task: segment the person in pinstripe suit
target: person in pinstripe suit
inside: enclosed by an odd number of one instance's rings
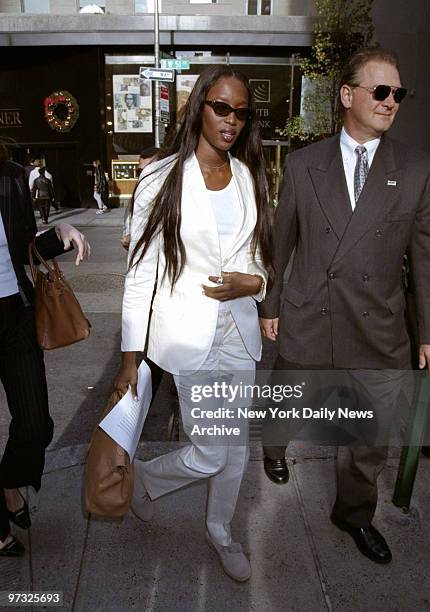
[[[33,288],[25,272],[27,248],[37,231],[30,194],[23,167],[9,160],[7,148],[0,142],[0,379],[4,387],[11,416],[8,439],[0,465],[0,556],[17,556],[23,554],[25,548],[10,532],[9,520],[24,529],[30,526],[28,507],[18,488],[32,485],[37,491],[40,487],[44,464],[45,449],[51,441],[53,433],[53,423],[49,414],[47,388],[42,350],[37,346],[33,308]],[[37,246],[44,258],[49,259],[72,248],[72,242],[77,248],[76,265],[89,256],[90,248],[86,238],[71,225],[63,223],[36,237]]]

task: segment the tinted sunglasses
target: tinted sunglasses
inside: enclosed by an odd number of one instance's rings
[[[395,103],[400,103],[405,97],[407,93],[407,89],[402,87],[397,87],[386,85],[378,85],[374,87],[354,86],[360,88],[365,89],[373,94],[374,99],[377,101],[383,101],[388,98],[392,92]]]
[[[239,121],[247,121],[252,113],[251,109],[246,107],[238,108],[232,108],[229,104],[219,101],[210,101],[206,100],[204,103],[211,107],[216,115],[222,117],[227,117],[233,112]]]

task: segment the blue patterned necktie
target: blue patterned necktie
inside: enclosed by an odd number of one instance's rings
[[[369,171],[367,150],[365,146],[360,145],[355,148],[355,152],[357,156],[357,160],[354,173],[354,194],[355,202],[357,203],[365,182]]]

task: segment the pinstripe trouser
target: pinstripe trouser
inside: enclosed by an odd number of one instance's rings
[[[49,414],[47,388],[43,358],[43,353],[37,345],[33,311],[31,307],[25,307],[19,294],[0,298],[0,378],[6,393],[9,410],[12,417],[9,428],[9,436],[0,466],[0,488],[15,488],[31,484],[37,491],[40,487],[45,457],[45,449],[51,441],[53,433],[53,422]],[[0,494],[0,539],[9,532],[4,497]]]

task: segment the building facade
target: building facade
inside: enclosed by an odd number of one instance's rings
[[[155,101],[155,83],[139,81],[139,68],[154,66],[154,0],[0,0],[0,135],[15,143],[14,157],[23,163],[31,153],[44,156],[56,179],[58,197],[66,206],[88,205],[92,202],[91,165],[92,159],[100,159],[114,180],[112,187],[118,204],[127,199],[133,183],[135,168],[133,164],[139,152],[154,145]],[[257,109],[264,138],[275,191],[281,162],[287,147],[278,134],[289,114],[297,114],[300,106],[300,73],[297,59],[309,51],[317,18],[313,0],[158,0],[161,57],[166,60],[176,58],[189,64],[176,72],[174,83],[163,82],[159,89],[162,131],[174,121],[177,108],[184,102],[198,74],[210,63],[234,64],[250,78],[257,100]],[[405,83],[413,92],[405,102],[394,132],[424,148],[430,148],[421,124],[430,100],[429,81],[418,83],[417,63],[423,69],[428,45],[429,0],[413,0],[407,21],[400,1],[374,0],[374,15],[377,41],[400,51]]]

